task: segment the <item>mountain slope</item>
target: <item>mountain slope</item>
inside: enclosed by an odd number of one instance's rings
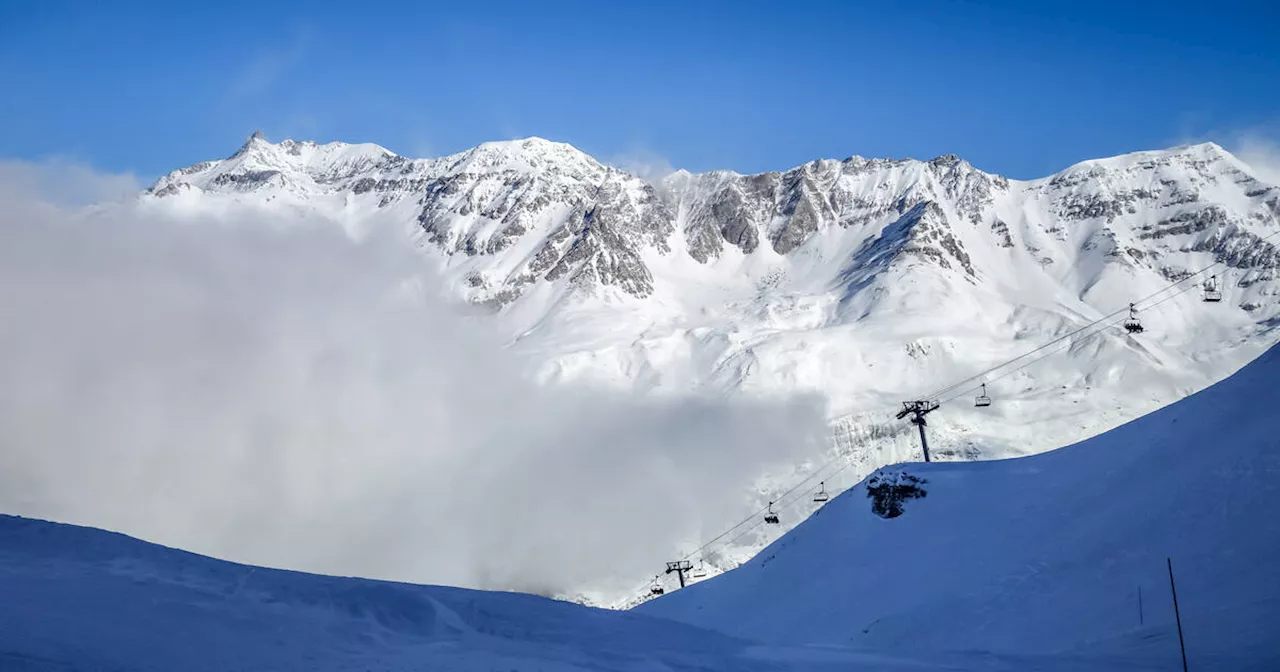
[[[1162,252],[1211,252],[1241,271],[1276,266],[1277,247],[1257,245],[1256,229],[1274,226],[1280,209],[1280,190],[1258,181],[1239,160],[1212,143],[1082,163],[1050,178],[1022,183],[979,171],[955,156],[929,160],[818,160],[785,172],[745,176],[725,171],[696,175],[678,172],[653,185],[597,161],[566,144],[538,139],[486,143],[457,155],[436,159],[406,159],[377,146],[284,141],[274,145],[256,134],[231,158],[198,164],[162,177],[147,193],[168,202],[225,196],[246,203],[304,205],[340,218],[405,220],[410,213],[428,242],[449,257],[450,274],[472,300],[506,306],[532,290],[569,278],[580,295],[611,286],[627,297],[650,297],[656,266],[726,272],[707,277],[723,283],[739,272],[785,260],[785,275],[802,274],[828,291],[893,270],[922,265],[956,273],[969,284],[1025,282],[1028,275],[1045,275],[1085,302],[1098,278],[1082,262],[1154,271],[1169,280],[1189,269],[1155,258]],[[775,277],[777,289],[796,283]]]
[[[1280,422],[1254,402],[1273,399],[1280,370],[1280,346],[1232,377],[1189,398],[1080,444],[1026,458],[967,464],[913,464],[888,467],[839,496],[741,568],[640,606],[636,610],[765,641],[927,651],[953,649],[1109,657],[1132,664],[1177,667],[1178,652],[1165,558],[1172,557],[1191,669],[1268,670],[1280,666],[1280,589],[1272,560],[1280,551]]]
[[[713,669],[775,669],[772,665],[742,658],[745,642],[663,620],[593,609],[533,596],[323,576],[228,563],[93,529],[0,515],[0,634],[0,668],[11,670],[215,670],[248,669],[301,670],[539,669],[556,670]]]
[[[742,512],[757,508],[829,458],[852,464],[826,485],[835,491],[883,465],[915,458],[920,453],[912,427],[892,417],[902,400],[918,398],[1042,345],[1138,300],[1147,331],[1135,338],[1117,327],[1068,340],[1045,361],[985,378],[996,404],[978,411],[961,395],[929,418],[934,455],[943,460],[995,458],[1031,454],[1096,434],[1219,381],[1261,353],[1279,325],[1280,188],[1259,181],[1247,166],[1213,143],[1087,161],[1040,180],[1018,181],[983,172],[960,158],[818,160],[779,173],[677,172],[653,184],[599,162],[568,145],[535,138],[491,143],[438,159],[406,159],[376,146],[265,141],[255,136],[232,157],[170,173],[142,197],[148,207],[200,212],[235,209],[309,212],[359,235],[373,226],[401,228],[421,246],[453,293],[492,310],[494,328],[509,337],[512,348],[538,360],[543,382],[586,381],[658,394],[769,395],[817,392],[828,398],[833,435],[832,449],[787,473],[762,473],[757,491],[743,494]],[[706,554],[713,568],[731,567],[768,543],[772,531],[754,532]],[[1193,273],[1214,264],[1224,301],[1203,303]],[[707,538],[736,521],[698,520]],[[800,519],[805,507],[784,510],[783,521]],[[1155,294],[1184,277],[1183,291]]]
[[[968,654],[924,659],[892,652],[760,645],[663,619],[586,607],[530,595],[333,577],[228,563],[99,530],[0,515],[0,669],[25,672],[65,672],[69,670],[190,671],[261,670],[323,672],[380,670],[391,672],[428,670],[573,672],[669,670],[772,672],[785,670],[919,672],[961,669],[975,661]],[[1026,658],[979,658],[986,670],[1024,670]]]

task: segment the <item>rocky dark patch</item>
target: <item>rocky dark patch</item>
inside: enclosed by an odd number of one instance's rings
[[[1227,213],[1220,206],[1209,206],[1197,211],[1184,212],[1162,220],[1153,226],[1147,225],[1143,227],[1144,231],[1138,235],[1140,239],[1157,239],[1172,235],[1182,235],[1205,230],[1209,228],[1226,224],[1228,220]]]
[[[991,225],[991,230],[996,237],[1000,246],[1004,248],[1010,248],[1014,247],[1007,224],[1001,220],[995,219]]]
[[[218,176],[213,180],[213,184],[220,186],[236,185],[241,186],[255,186],[266,182],[272,178],[280,175],[280,172],[275,170],[264,170],[260,171],[247,171],[239,174],[227,173]]]
[[[874,474],[868,481],[866,487],[867,495],[872,501],[872,512],[883,518],[890,519],[904,514],[904,504],[907,500],[926,497],[927,493],[923,486],[928,481],[903,471]]]
[[[1080,220],[1103,218],[1110,222],[1125,214],[1132,214],[1137,211],[1134,205],[1135,201],[1155,198],[1156,194],[1143,188],[1131,191],[1121,191],[1109,197],[1101,194],[1090,194],[1070,193],[1059,198],[1053,205],[1057,214],[1065,219]]]

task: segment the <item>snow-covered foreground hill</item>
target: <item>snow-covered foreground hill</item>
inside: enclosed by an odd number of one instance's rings
[[[480,591],[308,574],[225,562],[94,529],[0,515],[0,668],[8,672],[66,672],[88,670],[223,672],[234,669],[296,672],[455,670],[461,672],[638,672],[650,670],[722,672],[779,672],[783,670],[924,672],[964,668],[977,663],[990,670],[1022,670],[1026,657],[997,658],[964,654],[920,658],[912,655],[840,648],[763,645],[675,622],[626,612],[597,609],[525,594]]]
[[[75,670],[442,670],[819,670],[823,671],[1038,670],[1176,670],[1178,650],[1164,561],[1173,557],[1191,670],[1272,671],[1280,664],[1280,588],[1273,561],[1280,552],[1280,437],[1275,420],[1252,406],[1275,396],[1280,349],[1274,349],[1235,376],[1189,399],[1081,444],[1033,457],[969,464],[909,464],[888,468],[838,497],[747,565],[629,612],[607,611],[526,595],[323,576],[228,563],[92,529],[0,515],[0,669],[32,672]],[[896,497],[867,497],[890,480],[900,487]]]
[[[762,473],[756,491],[743,493],[742,514],[755,509],[834,456],[852,465],[826,483],[832,491],[848,486],[879,466],[919,457],[913,428],[892,417],[902,400],[920,398],[1136,302],[1147,331],[1131,338],[1117,326],[1066,341],[1045,360],[973,380],[930,419],[934,454],[941,461],[1028,455],[1097,434],[1220,380],[1262,352],[1280,322],[1276,271],[1280,264],[1280,191],[1222,148],[1209,143],[1084,162],[1041,180],[1018,181],[983,172],[954,155],[923,161],[860,158],[814,161],[788,170],[754,175],[678,172],[652,183],[599,162],[569,145],[537,139],[487,143],[453,156],[412,160],[371,144],[269,142],[257,134],[231,157],[172,172],[141,198],[143,205],[170,213],[294,212],[325,219],[357,236],[384,226],[403,230],[437,266],[449,291],[493,310],[492,326],[518,350],[542,362],[540,378],[547,383],[587,380],[659,394],[764,395],[817,392],[828,398],[835,439],[830,450],[783,472]],[[713,572],[743,561],[808,511],[798,506],[784,509],[780,528],[753,531],[704,554]],[[706,535],[667,551],[678,556],[735,521],[702,520]],[[1199,283],[1213,275],[1224,295],[1220,303],[1203,303]],[[996,403],[978,411],[967,401],[984,381]]]
[[[741,641],[668,621],[588,608],[533,596],[321,576],[228,563],[94,529],[2,516],[0,528],[0,669],[9,670],[466,670],[528,670],[648,669],[661,664],[673,669],[734,669],[716,666],[734,660],[746,645]],[[745,661],[741,669],[768,669]]]
[[[886,467],[836,498],[741,568],[649,602],[635,610],[762,641],[926,652],[954,650],[1051,655],[1061,660],[1078,660],[1078,669],[1179,669],[1179,653],[1166,559],[1172,559],[1190,670],[1280,670],[1280,419],[1268,406],[1278,398],[1280,347],[1275,347],[1230,378],[1184,400],[1082,443],[1032,457],[964,464],[912,464]]]

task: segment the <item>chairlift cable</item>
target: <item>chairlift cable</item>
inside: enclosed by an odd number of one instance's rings
[[[1112,318],[1126,311],[1128,307],[1117,310],[1094,321],[1055,339],[1041,346],[974,375],[959,381],[953,385],[943,388],[921,398],[932,399],[952,391],[956,388],[1000,369],[1006,366],[1069,338],[1099,323]],[[1142,304],[1193,278],[1195,278],[1220,265],[1225,265],[1224,261],[1216,261],[1175,281],[1156,291],[1134,302],[1134,304]],[[1280,233],[1279,229],[1263,237],[1259,238],[1258,243],[1265,242]],[[1171,297],[1167,297],[1149,308],[1159,304]]]
[[[1018,372],[1054,354],[1058,354],[1060,350],[1054,349],[1020,366],[990,378],[987,382],[993,382]],[[1084,342],[1088,339],[1099,334],[1105,333],[1120,320],[1113,320],[1107,323],[1102,324],[1100,328],[1070,343],[1071,347]],[[1168,296],[1155,303],[1140,309],[1139,312],[1150,310],[1195,288],[1196,284],[1191,284]],[[975,386],[958,391],[956,394],[939,401],[939,403],[949,403],[979,388]],[[1159,295],[1159,291],[1153,295]]]

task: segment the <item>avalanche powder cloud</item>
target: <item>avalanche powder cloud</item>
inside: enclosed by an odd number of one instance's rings
[[[246,211],[201,218],[161,216],[127,201],[75,209],[10,162],[0,180],[0,511],[99,526],[234,560],[321,572],[552,593],[582,589],[620,591],[709,530],[736,519],[754,479],[767,469],[818,454],[823,438],[822,410],[815,399],[774,402],[639,398],[585,388],[541,388],[528,381],[533,363],[519,360],[489,337],[481,318],[443,300],[430,265],[396,234],[353,240],[332,223]]]

